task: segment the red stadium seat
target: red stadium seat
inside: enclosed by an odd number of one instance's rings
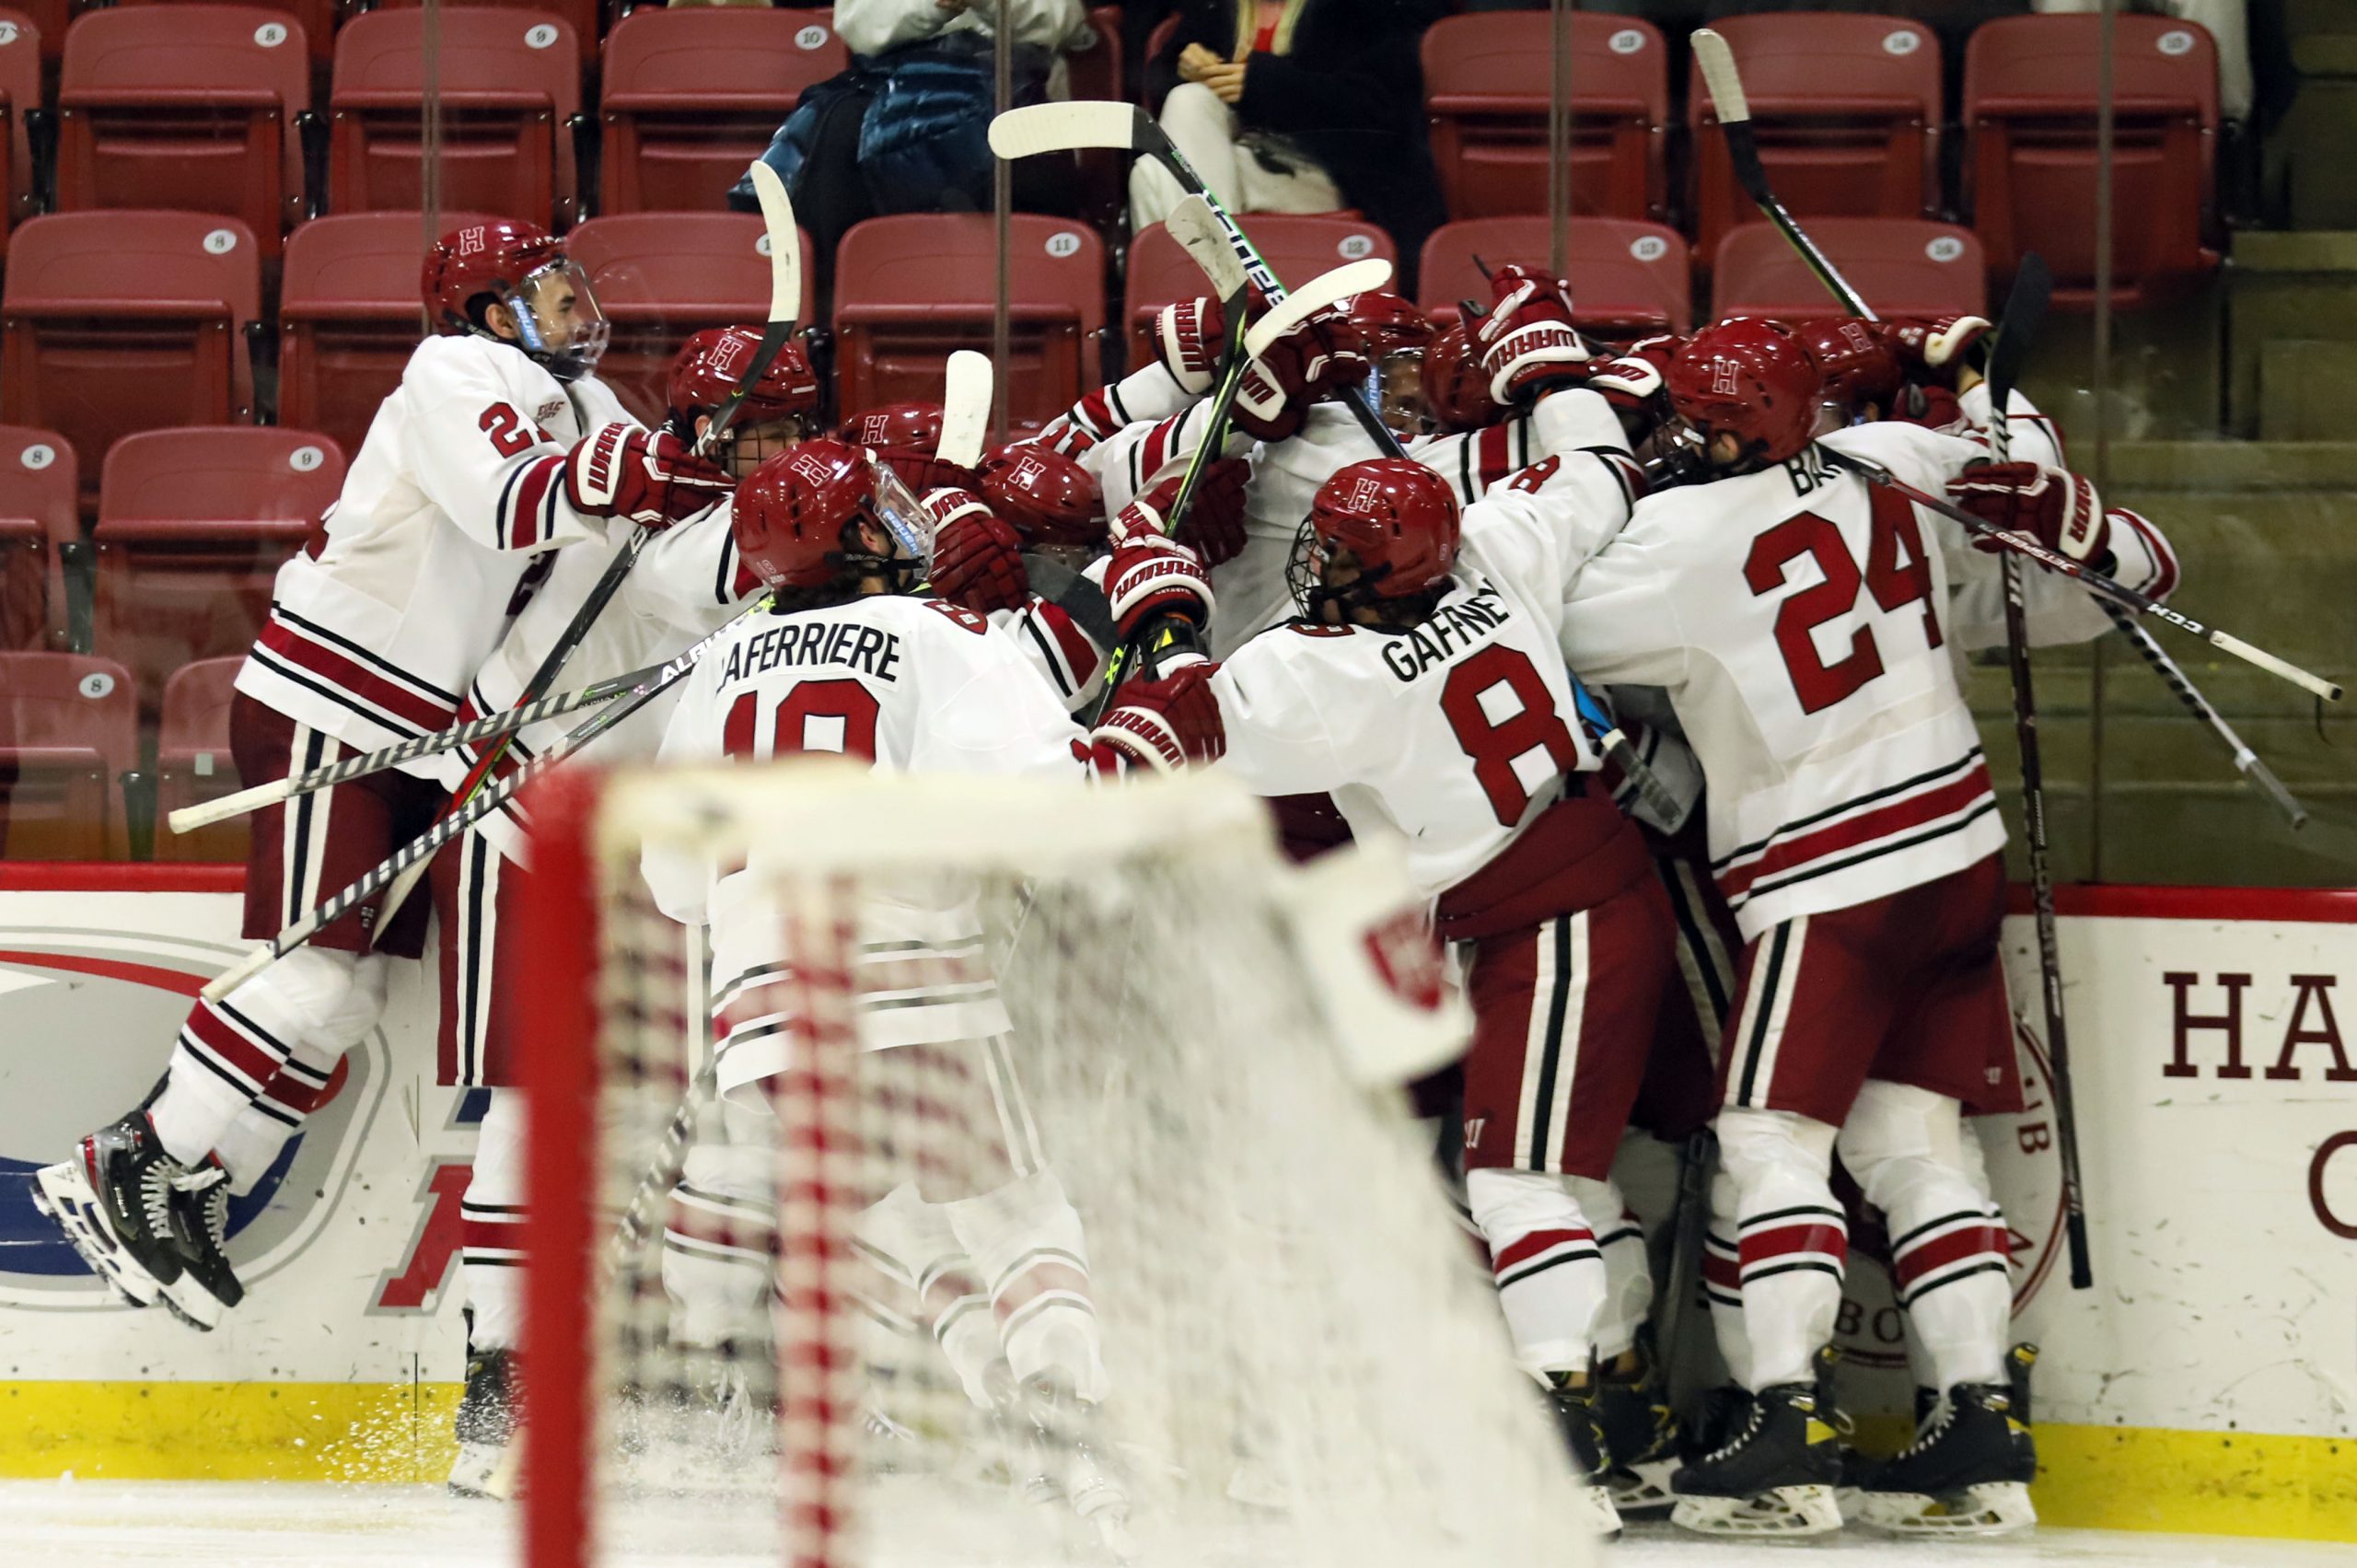
[[[0,653],[0,857],[17,860],[95,860],[127,856],[127,822],[117,797],[120,776],[137,766],[136,702],[129,674],[110,660],[66,653]]]
[[[75,458],[70,444],[52,431],[0,425],[0,648],[29,649],[63,645],[67,625],[63,564],[64,548],[81,540]]]
[[[1239,221],[1279,280],[1295,285],[1349,261],[1374,257],[1397,263],[1396,245],[1384,228],[1363,220],[1318,215],[1250,214]],[[1158,223],[1137,233],[1128,256],[1124,315],[1132,369],[1144,363],[1155,352],[1148,336],[1153,317],[1164,304],[1209,293],[1204,273]]]
[[[1982,249],[1970,230],[1925,220],[1879,218],[1828,218],[1810,221],[1807,232],[1879,316],[1894,319],[1987,313],[1987,280]],[[1713,308],[1717,319],[1739,315],[1791,320],[1847,315],[1771,223],[1759,222],[1736,228],[1722,240],[1716,260]]]
[[[869,219],[851,228],[838,247],[834,310],[841,407],[847,415],[895,401],[939,401],[946,354],[960,347],[987,351],[991,343],[995,271],[993,221],[985,215],[905,215]],[[1102,246],[1093,230],[1070,220],[1018,213],[1011,217],[1011,356],[998,372],[1008,385],[1009,421],[1027,429],[1044,424],[1099,383],[1099,334],[1104,325]]]
[[[758,215],[700,212],[626,214],[595,219],[580,226],[566,239],[569,252],[584,270],[602,310],[613,320],[613,335],[598,372],[633,412],[651,424],[660,422],[668,367],[686,336],[710,326],[764,323],[772,295],[772,273],[766,229]],[[815,264],[809,238],[800,235],[803,250],[801,320],[813,318]]]
[[[389,212],[323,217],[305,224],[288,238],[281,287],[279,418],[288,426],[322,432],[348,453],[357,453],[378,405],[394,389],[424,329],[420,281],[425,241],[422,215]],[[443,213],[435,226],[444,232],[491,219],[487,214]]]
[[[1608,337],[1628,337],[1657,330],[1687,331],[1691,323],[1689,252],[1682,237],[1664,226],[1640,220],[1598,217],[1568,219],[1565,252],[1578,326]],[[1486,308],[1491,293],[1481,270],[1512,261],[1545,268],[1550,258],[1547,221],[1543,216],[1469,219],[1443,226],[1428,238],[1422,250],[1420,306],[1436,320],[1448,324],[1461,319],[1460,301],[1469,299]]]
[[[343,0],[248,0],[295,22],[304,32],[313,64],[323,70],[331,60],[339,21],[347,7]],[[217,0],[110,0],[113,6],[145,8],[161,6],[176,6],[191,3],[208,8]]]
[[[1938,38],[1924,25],[1902,17],[1826,11],[1727,17],[1712,24],[1726,40],[1739,65],[1761,158],[1781,201],[1799,216],[1935,216],[1939,200],[1938,128],[1943,116],[1943,75]],[[1737,184],[1715,110],[1697,67],[1689,70],[1687,117],[1694,152],[1695,251],[1708,260],[1727,230],[1758,218],[1758,210]]]
[[[1422,59],[1433,146],[1450,215],[1457,219],[1548,211],[1548,124],[1553,76],[1552,18],[1547,14],[1513,12],[1444,17],[1422,36]],[[1574,213],[1641,218],[1661,216],[1666,203],[1665,145],[1669,110],[1667,56],[1662,35],[1650,23],[1629,17],[1577,12],[1570,14],[1572,85],[1571,202]]]
[[[310,64],[302,29],[284,13],[244,6],[187,6],[95,11],[79,17],[68,34],[59,96],[58,204],[62,211],[125,207],[188,209],[239,218],[254,232],[267,257],[277,254],[281,232],[301,218],[304,174],[296,116],[309,113]]]
[[[252,233],[238,219],[148,210],[40,215],[21,226],[11,247],[0,314],[0,418],[57,430],[72,443],[82,460],[86,502],[99,459],[122,436],[157,427],[238,423],[250,419],[253,401],[247,331],[260,319],[261,261]]]
[[[2091,304],[2096,281],[2096,98],[2101,17],[2057,15],[2005,18],[1982,25],[1968,45],[1963,116],[1968,137],[1965,195],[1996,274],[2008,280],[2025,252],[2041,252],[2054,274],[2058,303]],[[2147,304],[2175,280],[2214,270],[2213,166],[2219,111],[2215,48],[2204,28],[2147,14],[2116,17],[2113,296],[2121,305]]]
[[[580,46],[580,63],[585,68],[594,66],[602,29],[603,0],[442,0],[446,6],[476,6],[527,10],[555,14],[566,23]],[[421,0],[367,0],[369,9],[415,8]]]
[[[806,87],[845,71],[851,59],[822,9],[640,8],[619,21],[606,43],[602,95],[601,211],[610,214],[682,209],[724,210],[726,192],[764,149]]]
[[[31,150],[25,120],[27,113],[42,107],[41,89],[43,37],[38,26],[22,11],[0,8],[0,244],[5,244],[6,232],[36,210]]]
[[[249,850],[249,819],[234,819],[181,836],[168,827],[170,812],[217,798],[242,787],[230,748],[229,713],[242,655],[199,661],[173,672],[164,689],[157,749],[154,854],[156,860],[177,862],[243,862]]]
[[[572,125],[580,105],[580,75],[571,25],[550,12],[490,7],[446,9],[439,17],[440,206],[510,213],[561,228],[569,217],[575,190]],[[423,12],[397,10],[365,13],[348,22],[338,35],[331,98],[331,205],[337,213],[419,208],[423,203]]]
[[[106,457],[96,528],[96,646],[131,669],[150,711],[168,672],[194,659],[242,653],[265,620],[276,571],[303,543],[342,487],[345,459],[332,441],[313,433],[279,427],[230,427],[149,432],[123,439]]]

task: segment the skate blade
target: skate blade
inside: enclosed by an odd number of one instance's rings
[[[216,1328],[226,1311],[226,1304],[197,1283],[184,1272],[180,1280],[161,1288],[160,1301],[180,1322],[200,1331],[209,1332]]]
[[[1860,1516],[1869,1526],[1893,1533],[1991,1537],[2011,1533],[2036,1526],[2038,1516],[2024,1482],[1993,1482],[1976,1485],[1939,1497],[1917,1493],[1864,1493]]]
[[[1621,1533],[1623,1526],[1608,1486],[1599,1483],[1580,1485],[1576,1490],[1572,1523],[1581,1532],[1599,1539],[1617,1539]]]
[[[1678,1527],[1700,1534],[1738,1537],[1803,1537],[1839,1531],[1843,1522],[1830,1486],[1803,1485],[1771,1489],[1751,1499],[1680,1495],[1673,1510],[1671,1522]]]
[[[71,1161],[40,1168],[31,1199],[37,1211],[56,1225],[91,1272],[131,1307],[145,1307],[154,1304],[163,1288],[154,1276],[130,1258],[99,1217],[98,1199],[78,1162]]]
[[[1610,1491],[1612,1504],[1622,1516],[1637,1514],[1657,1516],[1672,1509],[1677,1500],[1669,1486],[1669,1479],[1679,1462],[1674,1458],[1634,1463],[1608,1471],[1604,1479]]]
[[[505,1500],[512,1495],[517,1465],[515,1444],[462,1443],[447,1481],[448,1490],[454,1496],[480,1500]]]

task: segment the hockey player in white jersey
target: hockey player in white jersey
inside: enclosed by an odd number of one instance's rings
[[[280,777],[449,726],[466,686],[558,551],[628,525],[659,528],[708,506],[727,479],[673,437],[638,428],[593,374],[608,329],[585,280],[556,240],[527,225],[501,222],[456,229],[428,251],[421,288],[436,334],[419,345],[350,466],[339,500],[277,578],[271,614],[239,675],[229,724],[238,772],[250,781]],[[336,1061],[376,1020],[390,957],[418,955],[427,905],[415,900],[397,919],[380,923],[374,905],[356,910],[216,1004],[199,1002],[180,1031],[167,1077],[148,1104],[82,1140],[73,1160],[41,1172],[41,1200],[97,1271],[134,1304],[162,1301],[195,1326],[209,1328],[243,1295],[222,1244],[229,1192],[250,1187],[324,1093]],[[248,938],[271,936],[426,829],[445,799],[431,759],[268,807],[254,818],[243,930]]]
[[[469,1330],[466,1388],[455,1419],[460,1450],[448,1482],[461,1495],[485,1494],[513,1429],[510,1365],[521,1335],[525,1209],[521,1103],[508,1051],[517,956],[509,951],[510,912],[528,895],[528,820],[520,801],[512,798],[435,857],[429,877],[440,931],[437,1069],[442,1085],[492,1089],[460,1213],[460,1266]],[[650,542],[563,666],[563,683],[576,688],[659,662],[741,611],[761,586],[737,557],[725,496]],[[618,533],[563,552],[467,689],[459,721],[512,707],[627,540]],[[800,343],[789,341],[747,392],[734,422],[713,456],[736,479],[811,434],[819,405],[819,384]],[[687,340],[667,377],[665,434],[692,445],[751,366],[762,334],[758,327],[711,328]],[[665,1284],[698,1329],[724,1320],[759,1323],[769,1285],[766,1267],[737,1267],[730,1253],[703,1248],[692,1217],[684,1232],[666,1226]],[[690,1148],[672,1211],[686,1217],[711,1214],[709,1188],[726,1185],[732,1163],[759,1156],[705,1140]],[[669,705],[658,701],[598,739],[584,755],[598,761],[654,754]],[[555,743],[576,720],[561,717],[512,736],[492,775],[503,779]],[[486,743],[444,754],[444,777],[454,784],[478,762]],[[738,1247],[761,1216],[731,1212],[729,1229]]]
[[[2010,1016],[1997,950],[2003,834],[1990,778],[1953,667],[1947,583],[1976,558],[1962,534],[1838,466],[1841,451],[1869,456],[1918,484],[2141,584],[2157,575],[2139,535],[2109,528],[2086,482],[2036,464],[1987,467],[1977,445],[1887,421],[1813,439],[1822,372],[1794,333],[1771,323],[1738,319],[1700,331],[1677,354],[1666,381],[1700,482],[1655,493],[1576,577],[1564,620],[1564,653],[1592,679],[1666,687],[1706,773],[1713,871],[1747,943],[1722,1063],[1721,1172],[1712,1190],[1713,1229],[1736,1236],[1735,1281],[1748,1333],[1734,1371],[1756,1398],[1740,1432],[1675,1476],[1678,1523],[1719,1533],[1808,1533],[1840,1527],[1831,1491],[1839,1467],[1824,1376],[1846,1253],[1846,1225],[1828,1181],[1837,1133],[1844,1163],[1891,1223],[1914,1320],[1947,1390],[1949,1415],[1868,1492],[1924,1479],[1998,1527],[2027,1519],[2028,1432],[2009,1411],[2003,1360],[2010,1300],[2003,1245],[1961,1162],[1961,1110],[2016,1095]],[[2039,582],[2033,614],[2044,625],[2068,584]]]
[[[749,766],[820,750],[865,760],[879,771],[1029,776],[1083,787],[1083,735],[1009,635],[959,605],[913,596],[930,563],[932,519],[890,470],[864,449],[817,440],[763,466],[737,493],[733,521],[741,559],[774,593],[774,606],[714,647],[691,672],[661,748],[666,762],[704,762],[729,756]],[[860,909],[855,981],[864,1061],[881,1073],[924,1071],[933,1092],[1004,1155],[994,1172],[910,1168],[887,1191],[875,1191],[854,1228],[883,1278],[914,1299],[945,1277],[971,1278],[989,1310],[946,1312],[929,1324],[971,1400],[1006,1421],[1037,1423],[1042,1480],[1110,1539],[1120,1539],[1127,1499],[1088,1437],[1094,1411],[1109,1390],[1088,1287],[1081,1219],[1024,1129],[1029,1120],[1008,1088],[1021,1074],[1021,1053],[981,946],[974,888],[936,875],[871,888]],[[726,1100],[762,1107],[773,1080],[796,1073],[795,997],[775,893],[759,875],[649,852],[644,868],[658,904],[676,919],[710,925],[717,1086]]]

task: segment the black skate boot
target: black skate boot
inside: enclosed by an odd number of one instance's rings
[[[1862,1485],[1862,1519],[1876,1527],[1901,1533],[1994,1536],[2035,1526],[2037,1516],[2026,1489],[2037,1474],[2036,1446],[2026,1420],[2027,1369],[2036,1353],[2034,1347],[2018,1345],[2009,1358],[2009,1385],[1957,1385],[1930,1417],[1909,1449],[1866,1473]]]
[[[217,1163],[210,1162],[171,1179],[168,1209],[170,1233],[183,1265],[178,1279],[163,1285],[165,1305],[185,1323],[208,1331],[241,1302],[244,1293],[224,1249],[229,1198],[226,1172]]]
[[[1036,1375],[1017,1390],[1017,1407],[1032,1429],[1035,1457],[1028,1474],[1020,1478],[1022,1493],[1042,1503],[1062,1495],[1110,1556],[1126,1564],[1137,1558],[1137,1549],[1128,1528],[1129,1499],[1126,1486],[1109,1458],[1099,1431],[1098,1407],[1082,1399],[1057,1380]]]
[[[1609,1465],[1604,1477],[1617,1511],[1622,1515],[1665,1513],[1676,1501],[1668,1489],[1669,1477],[1678,1465],[1680,1432],[1677,1415],[1667,1403],[1648,1331],[1635,1345],[1633,1369],[1602,1372],[1595,1390],[1595,1409]]]
[[[41,1168],[36,1175],[35,1208],[57,1224],[92,1271],[132,1305],[153,1305],[183,1274],[184,1258],[174,1238],[171,1217],[173,1181],[186,1172],[163,1148],[143,1108],[82,1139],[69,1161]]]
[[[477,1348],[470,1344],[465,1388],[454,1424],[460,1451],[447,1481],[451,1493],[461,1497],[503,1500],[515,1494],[515,1465],[509,1461],[517,1432],[513,1353],[507,1350]]]
[[[1562,1436],[1585,1483],[1580,1490],[1578,1526],[1585,1532],[1602,1538],[1616,1538],[1623,1527],[1605,1477],[1608,1463],[1597,1421],[1593,1378],[1577,1388],[1571,1384],[1568,1375],[1558,1373],[1550,1377],[1548,1394]]]
[[[1700,1533],[1733,1536],[1805,1536],[1837,1531],[1842,1524],[1833,1490],[1840,1476],[1840,1450],[1829,1386],[1836,1353],[1829,1347],[1818,1353],[1817,1376],[1812,1382],[1773,1386],[1757,1392],[1741,1428],[1721,1447],[1675,1471],[1670,1485],[1677,1498],[1671,1522]]]

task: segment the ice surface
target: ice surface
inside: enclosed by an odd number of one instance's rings
[[[247,1565],[301,1565],[305,1568],[510,1568],[516,1551],[508,1509],[452,1499],[436,1488],[292,1483],[0,1481],[0,1561],[14,1568],[242,1568]],[[1796,1568],[1830,1553],[1840,1568],[1923,1568],[1923,1564],[2058,1564],[2084,1568],[2348,1568],[2357,1552],[2350,1544],[2048,1529],[2003,1541],[1898,1542],[1855,1528],[1810,1548],[1702,1540],[1650,1524],[1636,1528],[1608,1562],[1644,1568]],[[657,1526],[645,1547],[610,1560],[638,1568],[745,1568],[775,1561],[708,1538],[690,1508]],[[1027,1568],[1068,1568],[1051,1551]]]

